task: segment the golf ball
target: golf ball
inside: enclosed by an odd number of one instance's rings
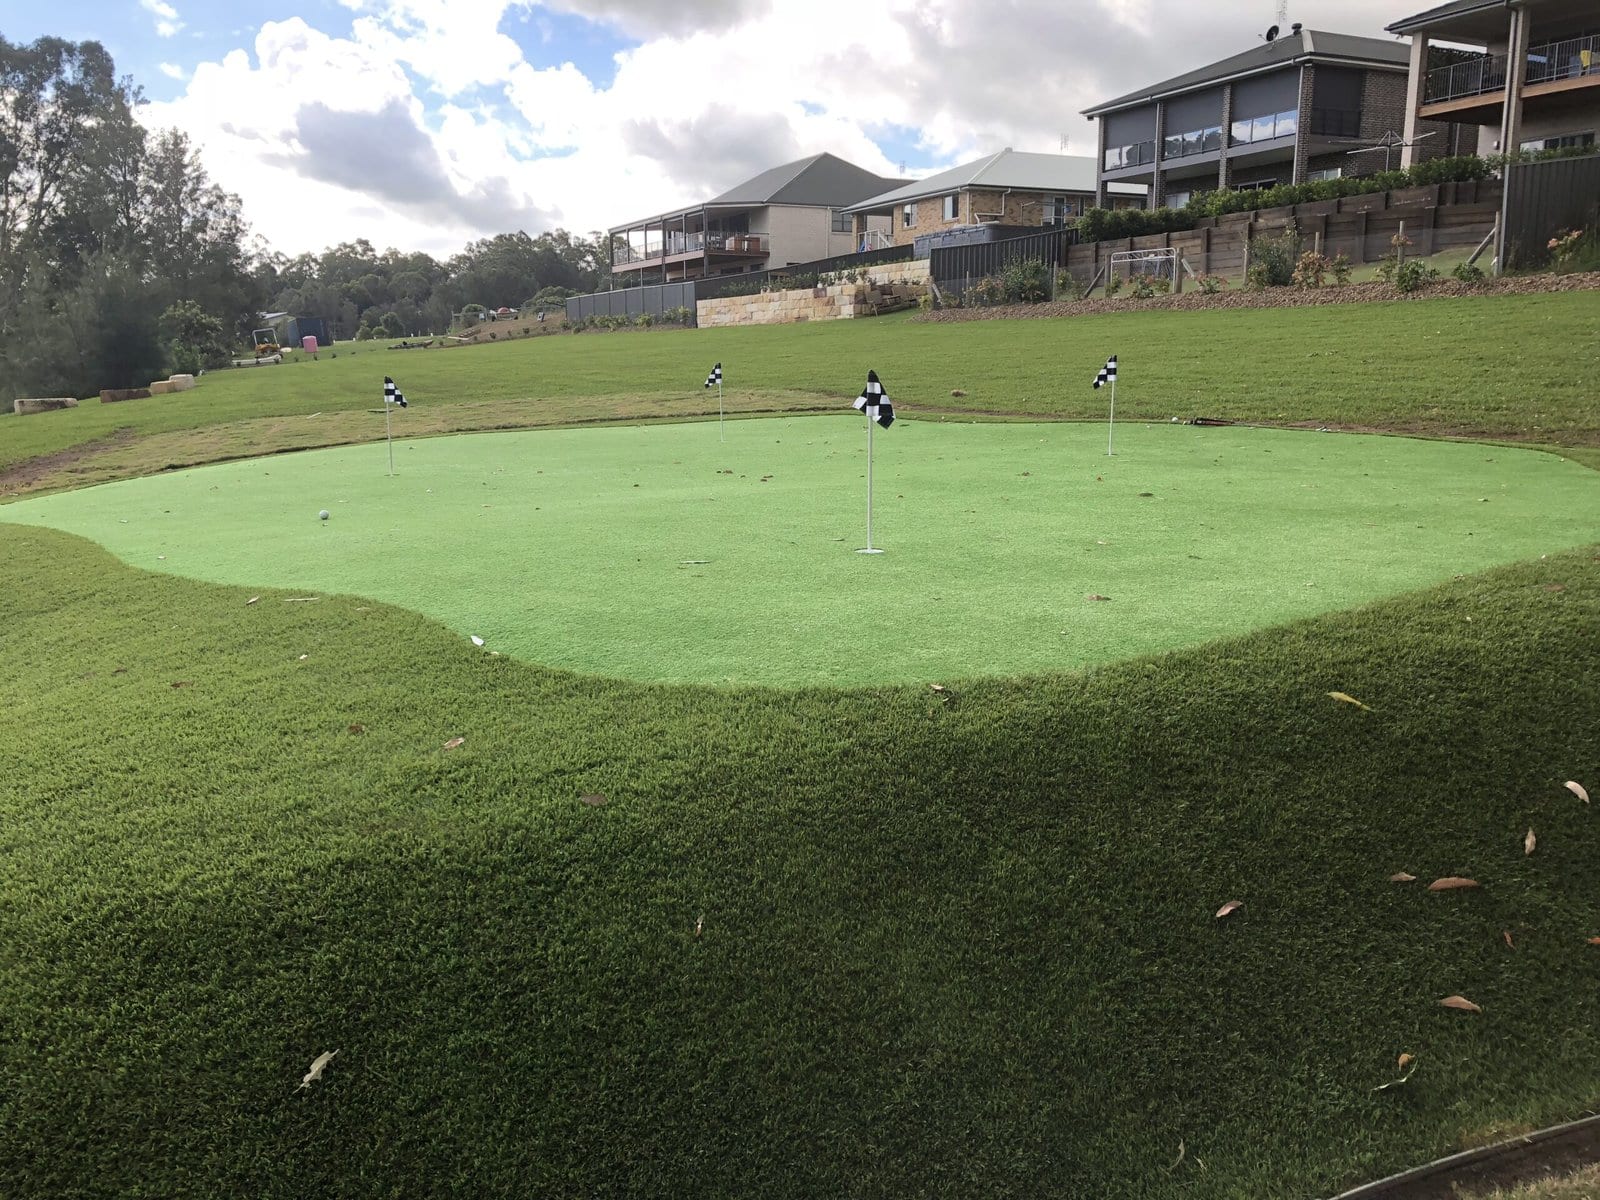
[[[319,512],[319,516],[321,520],[326,521],[329,519],[329,511],[324,509]]]

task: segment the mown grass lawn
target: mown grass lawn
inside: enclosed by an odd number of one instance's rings
[[[423,615],[354,595],[235,587],[138,569],[70,533],[0,521],[0,703],[9,718],[0,767],[0,1196],[706,1196],[1278,1198],[1324,1195],[1516,1127],[1536,1127],[1592,1110],[1600,1051],[1600,825],[1565,782],[1600,778],[1600,548],[1593,544],[1182,651],[1030,676],[844,689],[673,686],[614,681],[492,655]],[[1592,307],[1583,296],[1332,309],[948,326],[891,325],[543,339],[513,347],[333,360],[216,379],[188,397],[0,421],[0,455],[13,464],[135,422],[167,446],[247,448],[263,420],[286,447],[293,422],[366,421],[373,375],[396,374],[436,432],[462,421],[615,417],[624,403],[705,412],[699,381],[719,357],[749,412],[763,405],[757,371],[794,404],[847,402],[872,364],[908,411],[938,401],[1002,414],[1099,415],[1088,377],[1112,350],[1129,363],[1118,410],[1484,431],[1530,441],[1594,438]],[[1403,1052],[1417,1057],[1408,1082],[1382,1092]],[[1471,876],[1478,888],[1428,892],[1441,876]],[[314,1059],[336,1049],[320,1080],[298,1089]]]

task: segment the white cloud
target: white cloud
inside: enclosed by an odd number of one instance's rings
[[[185,27],[175,8],[164,0],[140,0],[141,7],[156,18],[155,27],[158,36],[165,38],[174,36]]]
[[[263,24],[252,46],[196,68],[181,99],[144,108],[147,123],[180,125],[200,145],[212,176],[245,199],[247,217],[276,248],[292,253],[363,235],[378,244],[447,254],[473,238],[524,227],[533,233],[557,223],[582,233],[704,198],[785,160],[827,150],[884,175],[899,169],[873,138],[889,129],[908,130],[924,166],[942,167],[1003,147],[1054,152],[1065,135],[1075,153],[1092,153],[1096,131],[1078,112],[1101,100],[1259,44],[1260,5],[1239,1],[1201,6],[1177,0],[893,0],[806,0],[682,0],[668,7],[653,0],[339,0],[355,14],[348,36],[334,37],[295,18]],[[502,29],[509,15],[534,17],[533,29],[555,14],[577,14],[637,42],[616,56],[613,79],[600,87],[571,62],[532,62]],[[1297,17],[1312,27],[1375,36],[1396,13],[1391,0],[1299,0]],[[166,0],[140,0],[153,14],[177,21]],[[533,52],[561,56],[563,47],[553,40]]]
[[[187,79],[189,74],[179,65],[167,62],[158,63],[158,69],[169,78],[180,81]]]

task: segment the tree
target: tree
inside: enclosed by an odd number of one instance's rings
[[[174,371],[192,374],[225,364],[230,355],[222,323],[216,318],[208,314],[192,301],[181,301],[172,305],[162,314],[158,325],[160,337]]]

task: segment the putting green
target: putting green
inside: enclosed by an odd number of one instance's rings
[[[1044,672],[1190,645],[1363,602],[1481,568],[1593,541],[1600,526],[1600,475],[1545,453],[1398,438],[1218,427],[1125,424],[1108,458],[1104,426],[902,422],[876,435],[874,538],[888,553],[864,556],[866,442],[861,418],[853,415],[728,423],[669,425],[460,436],[396,443],[396,476],[389,477],[382,443],[230,463],[0,506],[0,519],[53,526],[94,539],[134,566],[227,584],[361,595],[419,611],[508,655],[584,673],[665,682],[856,685]]]

